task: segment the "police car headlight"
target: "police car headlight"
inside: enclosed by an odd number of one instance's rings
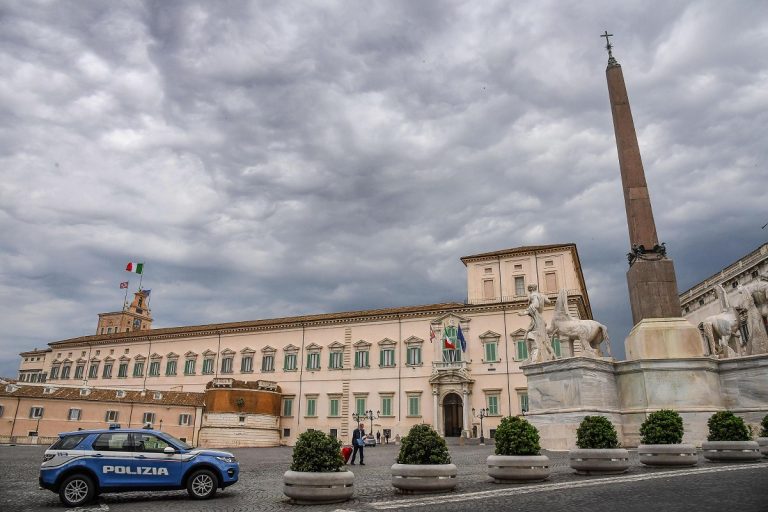
[[[236,462],[236,458],[233,456],[217,456],[216,459],[226,463],[234,463]]]
[[[43,458],[43,462],[46,462],[54,458],[56,456],[52,454],[45,454]]]

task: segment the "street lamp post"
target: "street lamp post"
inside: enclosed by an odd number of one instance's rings
[[[373,422],[375,419],[379,419],[380,415],[380,411],[376,411],[375,413],[371,410],[366,410],[363,414],[357,413],[352,413],[352,416],[358,424],[363,420],[368,419],[371,423],[371,428],[369,432],[372,435],[373,426]]]
[[[475,410],[473,407],[472,410],[473,416],[480,419],[480,445],[485,445],[484,441],[483,428],[483,419],[488,416],[489,409],[485,408],[480,409],[479,415],[475,415]]]

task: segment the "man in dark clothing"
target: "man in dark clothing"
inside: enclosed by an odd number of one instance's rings
[[[377,444],[380,444],[381,442],[381,432],[379,431],[378,430],[376,434]]]
[[[353,432],[352,438],[353,452],[351,459],[351,465],[355,465],[355,459],[359,450],[360,456],[360,465],[364,465],[364,439],[365,433],[364,428],[364,424],[360,423],[358,428],[356,428]]]

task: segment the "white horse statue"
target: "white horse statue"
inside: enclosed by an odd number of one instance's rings
[[[735,307],[731,307],[726,293],[722,285],[717,285],[714,289],[719,301],[721,312],[706,318],[697,326],[709,348],[710,355],[722,358],[728,358],[745,355],[739,328],[740,324],[739,315]]]
[[[569,341],[578,340],[585,356],[596,358],[603,356],[599,346],[605,340],[607,356],[611,357],[610,341],[606,326],[594,320],[582,320],[571,317],[567,309],[567,293],[565,289],[560,289],[556,303],[550,329],[552,336],[558,334]]]

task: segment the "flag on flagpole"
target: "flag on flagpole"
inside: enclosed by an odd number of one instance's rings
[[[146,290],[142,290],[142,293],[146,296],[144,297],[149,297],[150,293],[151,293],[151,289],[144,289]]]
[[[127,289],[129,284],[129,282],[125,281],[127,282],[121,282],[120,285],[120,289]]]
[[[462,351],[466,353],[467,344],[462,331],[461,326],[459,323],[458,329],[457,338],[460,343]]]
[[[451,349],[455,350],[456,347],[454,342],[450,339],[449,335],[446,333],[444,336],[444,347],[447,349]]]
[[[144,263],[139,263],[129,262],[126,267],[125,269],[126,271],[135,273],[139,274],[143,274],[143,269]]]
[[[432,326],[430,324],[430,343],[433,343],[436,336],[434,330]]]

